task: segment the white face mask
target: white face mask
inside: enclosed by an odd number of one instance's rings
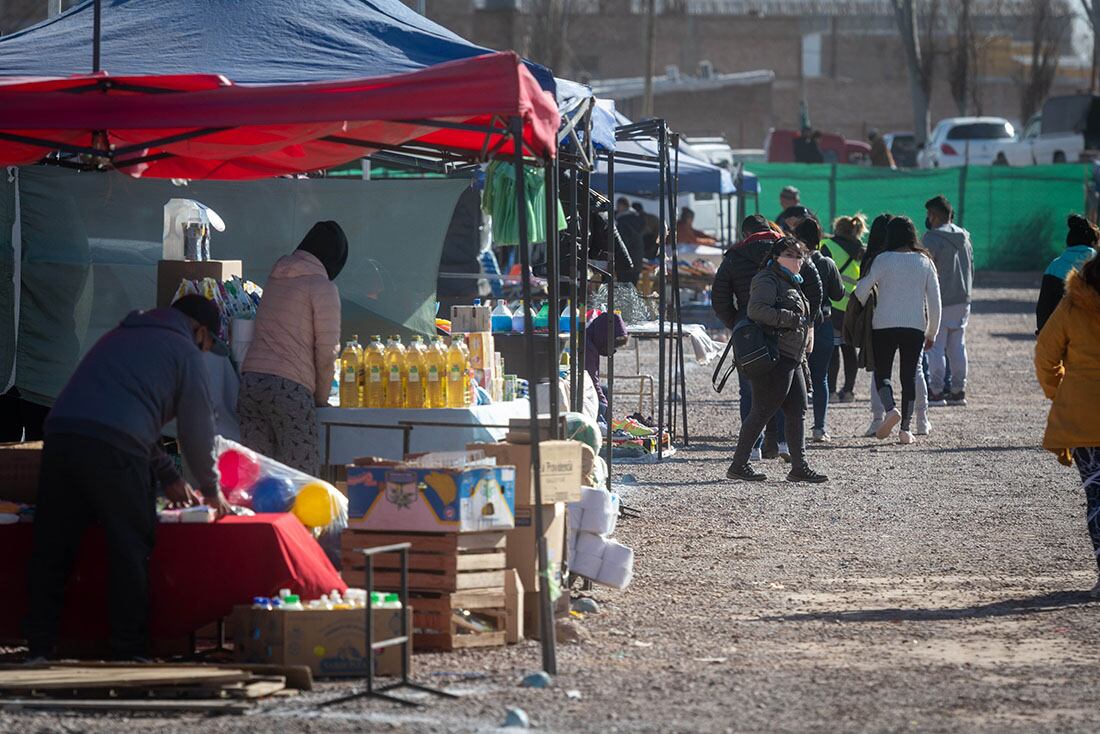
[[[797,257],[782,256],[775,259],[778,263],[792,273],[797,273],[800,271],[802,263],[802,259]]]

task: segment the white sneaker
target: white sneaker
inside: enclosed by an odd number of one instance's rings
[[[830,435],[824,429],[812,429],[812,441],[816,443],[828,443],[832,440]]]
[[[893,430],[901,421],[902,417],[900,411],[896,408],[887,412],[882,423],[876,432],[875,436],[880,440],[884,440],[890,436]]]
[[[932,426],[927,414],[917,414],[914,419],[914,427],[913,434],[919,436],[929,436]]]
[[[786,442],[780,442],[779,447],[779,455],[782,460],[787,463],[791,463],[791,457],[789,447]]]
[[[758,462],[763,460],[762,455],[762,447],[756,447],[752,449],[750,457],[750,461],[754,461]]]
[[[877,433],[883,422],[883,419],[873,419],[863,435],[863,437],[876,437]]]
[[[909,445],[915,442],[914,434],[909,431],[905,430],[901,430],[899,433],[898,443],[904,445]]]

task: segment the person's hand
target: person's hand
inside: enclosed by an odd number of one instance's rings
[[[181,478],[164,486],[164,491],[165,495],[168,500],[168,507],[171,509],[176,509],[193,506],[198,503],[198,498],[191,486]]]
[[[215,519],[220,519],[225,516],[232,513],[231,507],[224,495],[219,489],[213,497],[206,496],[205,503],[215,511]]]
[[[927,351],[931,350],[934,345],[934,340],[926,338],[924,342],[924,350]]]

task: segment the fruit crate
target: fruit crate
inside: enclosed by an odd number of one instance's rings
[[[413,592],[427,592],[442,594],[462,591],[491,590],[503,597],[506,562],[506,534],[502,531],[475,533],[394,533],[349,529],[343,533],[341,541],[343,572],[346,582],[353,586],[364,584],[365,559],[357,549],[409,542],[408,588]],[[400,589],[400,554],[394,553],[374,556],[374,590],[395,591]]]

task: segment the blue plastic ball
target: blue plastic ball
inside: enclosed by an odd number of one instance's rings
[[[252,509],[258,513],[280,513],[289,511],[294,499],[294,486],[288,479],[272,476],[266,476],[259,479],[252,488]]]

